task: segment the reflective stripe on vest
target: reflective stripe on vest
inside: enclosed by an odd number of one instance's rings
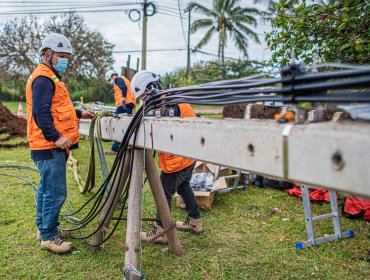
[[[72,143],[72,145],[77,143],[79,139],[78,123],[78,119],[67,89],[66,85],[58,79],[58,78],[50,68],[43,64],[38,65],[29,78],[26,87],[27,117],[27,136],[31,150],[42,150],[58,148],[54,142],[47,141],[44,137],[41,130],[36,124],[32,114],[32,83],[37,77],[42,76],[49,78],[54,82],[55,89],[51,104],[51,113],[54,120],[54,125],[59,134],[69,139]]]
[[[177,156],[171,154],[159,153],[159,164],[162,170],[166,173],[173,173],[181,170],[191,165],[196,161],[194,160]],[[184,103],[182,104],[178,104],[180,111],[180,117],[196,117],[195,113],[194,112],[189,104]]]
[[[127,88],[127,91],[125,100],[125,104],[133,103],[132,104],[134,105],[134,109],[136,105],[136,100],[133,93],[131,89],[131,85],[129,81],[126,77],[122,76],[118,76],[117,78],[122,78]],[[122,91],[115,82],[113,87],[114,91],[114,95],[116,107],[122,106],[122,99],[123,99],[122,95]]]

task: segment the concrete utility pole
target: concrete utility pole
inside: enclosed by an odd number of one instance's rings
[[[136,147],[148,147],[148,143],[152,143],[150,149],[225,166],[230,166],[236,169],[248,170],[284,180],[296,181],[353,194],[370,198],[369,178],[370,154],[369,144],[370,140],[370,127],[367,123],[359,122],[319,122],[315,124],[283,125],[270,120],[252,119],[244,120],[188,118],[146,118],[141,125],[136,143]],[[116,118],[106,117],[101,119],[101,130],[103,139],[122,139],[131,122],[132,118],[128,117]],[[88,136],[91,120],[82,119],[79,125],[80,133]],[[227,143],[228,149],[220,150],[220,143]],[[155,132],[152,136],[151,131]]]
[[[188,9],[184,11],[186,12],[184,13],[188,12],[188,31],[187,54],[187,63],[186,74],[186,78],[190,77],[189,76],[190,66],[190,35],[191,17],[191,9]]]
[[[147,13],[146,15],[147,0],[144,0],[143,3],[143,24],[142,43],[142,55],[141,66],[141,70],[146,70],[146,62],[147,44]]]

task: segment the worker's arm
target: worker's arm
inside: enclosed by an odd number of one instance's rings
[[[77,118],[81,119],[82,117],[82,112],[84,111],[76,109],[75,111],[76,113]]]
[[[51,107],[52,99],[54,94],[55,88],[54,84],[51,79],[43,76],[38,76],[34,81],[32,85],[32,114],[37,125],[41,130],[46,140],[56,142],[60,138],[60,134],[56,129],[54,125],[54,121],[51,112]]]
[[[124,108],[125,103],[125,99],[127,94],[127,87],[123,79],[118,77],[115,80],[116,85],[121,89],[122,93],[122,105]]]

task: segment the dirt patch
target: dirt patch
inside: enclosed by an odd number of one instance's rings
[[[254,104],[247,108],[246,105],[233,105],[225,106],[223,110],[223,118],[232,118],[245,119],[243,118],[252,119],[274,119],[274,115],[281,113],[282,107],[275,107],[267,106],[260,104]],[[351,118],[349,114],[338,110],[325,109],[321,121],[329,121],[336,120],[334,121],[345,120],[350,120]],[[301,110],[304,110],[305,118],[307,120],[310,112],[313,108],[301,108]]]
[[[2,142],[4,142],[13,138],[18,137],[27,137],[27,121],[24,119],[20,119],[16,116],[12,114],[8,108],[6,108],[0,101],[0,134],[8,134],[8,137],[2,138]],[[6,143],[1,143],[0,148],[11,148],[23,146],[27,146],[28,143],[22,142],[20,143],[10,144]]]
[[[223,117],[226,118],[234,118],[243,119],[246,106],[247,105],[228,105],[223,108]]]
[[[250,107],[249,118],[252,119],[274,119],[274,115],[280,113],[281,109],[281,108],[277,107],[273,107],[265,106],[261,104],[254,104],[254,105]],[[228,105],[230,106],[225,106],[223,110],[223,117],[226,118],[237,118],[241,119],[245,118],[245,115],[246,105]]]
[[[274,119],[275,114],[279,114],[281,112],[281,108],[279,107],[273,107],[265,106],[260,104],[256,104],[251,107],[250,118],[253,119]]]
[[[335,110],[326,110],[323,117],[323,120],[333,120],[335,116],[336,120],[350,120],[351,118],[351,116],[346,112],[339,111]]]
[[[6,144],[0,143],[0,148],[9,149],[21,147],[28,147],[28,143],[26,142],[19,142],[21,143],[10,144]]]

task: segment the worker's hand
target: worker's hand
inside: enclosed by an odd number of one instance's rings
[[[96,117],[96,113],[94,111],[90,110],[85,110],[87,111],[82,111],[81,117],[84,119],[95,119]]]
[[[72,145],[72,143],[68,138],[61,136],[55,143],[58,147],[64,150],[68,148]]]

